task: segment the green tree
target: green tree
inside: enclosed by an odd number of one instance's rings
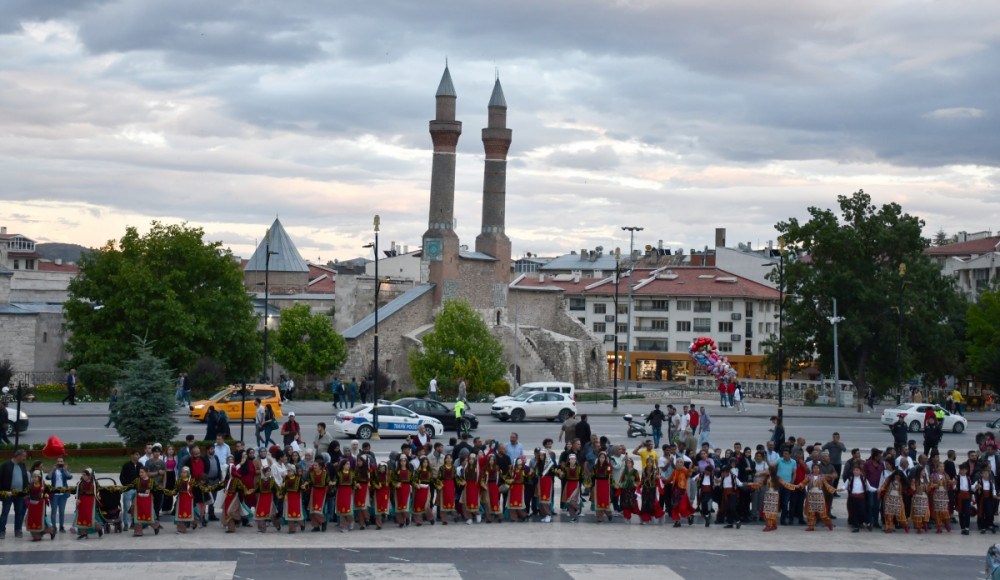
[[[810,220],[801,224],[795,217],[776,225],[786,247],[784,325],[782,336],[787,363],[810,361],[817,352],[820,371],[832,375],[832,299],[837,298],[838,314],[844,318],[838,325],[840,374],[853,382],[861,395],[870,384],[883,392],[896,384],[898,342],[901,355],[901,377],[903,381],[919,372],[939,377],[955,372],[961,362],[961,329],[966,307],[951,278],[943,277],[939,267],[923,254],[925,243],[921,236],[922,220],[904,213],[895,202],[875,208],[869,196],[861,190],[851,196],[838,196],[843,222],[829,209],[809,208]],[[778,282],[777,268],[769,275]]]
[[[982,380],[995,387],[1000,386],[1000,289],[995,288],[982,294],[976,303],[970,305],[966,316],[968,347],[968,361],[970,369]]]
[[[935,234],[933,241],[933,245],[938,247],[947,245],[951,242],[946,232],[941,227]]]
[[[156,355],[163,357],[172,368],[187,369],[200,357],[207,356],[219,360],[233,380],[251,375],[257,368],[261,349],[251,300],[243,286],[243,276],[237,261],[219,242],[205,243],[202,229],[179,225],[167,225],[154,221],[149,232],[142,236],[131,226],[119,242],[111,240],[102,248],[81,258],[79,275],[69,285],[70,300],[64,305],[70,335],[66,346],[70,359],[65,365],[71,367],[89,363],[104,363],[118,366],[131,350],[132,336],[145,336],[152,345]]]
[[[502,346],[498,339],[490,334],[488,327],[476,311],[463,301],[453,299],[445,302],[435,320],[434,329],[422,337],[423,348],[411,350],[409,360],[412,376],[420,389],[425,389],[432,377],[438,375],[439,390],[454,395],[459,377],[455,375],[454,366],[462,369],[466,374],[468,392],[471,396],[475,388],[470,382],[474,370],[469,367],[473,363],[479,366],[479,390],[504,377],[505,365],[502,355]],[[456,353],[450,356],[449,351]]]
[[[118,384],[120,395],[119,401],[112,410],[112,416],[117,431],[129,447],[136,447],[156,441],[172,441],[179,431],[175,416],[173,373],[164,359],[153,354],[153,345],[147,340],[135,339],[135,358],[125,361]]]
[[[309,306],[304,304],[298,304],[280,311],[280,324],[274,335],[272,351],[276,361],[293,374],[325,376],[339,369],[347,359],[347,348],[345,339],[335,331],[329,317],[323,314],[312,315]]]

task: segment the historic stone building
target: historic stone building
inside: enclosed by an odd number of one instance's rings
[[[511,275],[511,243],[505,231],[506,179],[507,156],[513,133],[506,125],[507,104],[498,78],[487,106],[488,122],[482,133],[485,154],[481,230],[475,242],[475,251],[463,250],[454,228],[456,149],[463,125],[456,118],[457,93],[447,66],[436,92],[436,114],[429,127],[433,145],[428,228],[422,237],[419,284],[410,288],[385,284],[397,292],[404,290],[378,309],[380,349],[378,367],[389,376],[393,390],[409,390],[415,386],[409,372],[408,352],[421,346],[421,336],[433,328],[434,316],[445,300],[453,298],[464,300],[477,310],[504,345],[504,357],[508,361],[509,381],[517,374],[520,382],[549,379],[574,381],[580,388],[605,385],[605,359],[602,344],[589,335],[584,327],[567,314],[561,293],[523,291],[529,296],[518,297],[516,319],[509,303]],[[375,314],[371,313],[344,331],[352,355],[341,375],[361,377],[372,363]],[[355,304],[374,303],[374,279],[371,285],[357,284],[357,292],[372,292],[371,298],[346,298],[338,287],[338,302]]]

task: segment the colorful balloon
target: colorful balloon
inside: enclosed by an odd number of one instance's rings
[[[699,337],[693,341],[689,349],[692,360],[706,371],[710,373],[718,380],[724,382],[736,380],[737,374],[729,362],[727,357],[719,355],[714,340],[708,337]]]

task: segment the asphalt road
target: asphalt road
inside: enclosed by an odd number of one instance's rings
[[[860,414],[847,410],[817,410],[800,407],[785,407],[785,429],[788,436],[804,436],[809,443],[829,441],[833,431],[839,431],[847,448],[860,447],[865,455],[872,446],[884,447],[893,443],[888,429],[879,423],[879,413]],[[30,417],[30,430],[21,436],[25,443],[44,442],[51,434],[56,434],[65,442],[120,440],[114,429],[105,429],[106,411],[102,406],[94,404],[62,407],[54,404],[36,403],[23,407]],[[770,437],[768,416],[775,411],[770,405],[751,406],[750,413],[742,414],[706,404],[713,419],[711,441],[716,447],[730,448],[735,441],[753,445],[766,441]],[[544,421],[516,423],[502,422],[489,416],[488,405],[476,404],[472,407],[480,419],[480,428],[472,433],[484,439],[508,440],[512,431],[517,431],[522,444],[528,452],[548,436],[558,441],[559,424]],[[593,433],[606,435],[615,443],[623,443],[633,448],[642,440],[626,438],[626,424],[621,415],[610,415],[610,404],[579,404],[579,413],[589,413]],[[307,442],[312,442],[317,422],[322,421],[332,424],[334,410],[331,405],[315,402],[291,402],[284,405],[285,412],[295,410]],[[962,434],[945,433],[940,449],[954,449],[961,454],[974,446],[974,434],[985,429],[985,423],[995,417],[985,414],[969,414],[969,428]],[[190,433],[201,439],[205,433],[204,425],[189,419],[186,413],[177,412],[181,438]],[[400,448],[401,439],[372,440],[375,454],[383,455]],[[634,413],[651,410],[651,405],[637,406],[633,405],[622,409]],[[252,423],[247,423],[245,441],[253,445],[254,431]],[[233,423],[232,428],[235,437],[239,439],[240,423]],[[913,432],[912,436],[922,448],[922,434]],[[446,444],[452,432],[436,438]],[[343,445],[350,439],[341,439]]]

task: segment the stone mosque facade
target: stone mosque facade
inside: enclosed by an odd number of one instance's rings
[[[403,391],[417,388],[409,372],[408,352],[422,347],[421,336],[433,328],[434,318],[444,301],[455,298],[465,301],[477,311],[503,345],[508,368],[507,382],[520,384],[542,380],[572,381],[579,388],[598,388],[607,384],[607,366],[604,345],[593,338],[582,324],[568,314],[562,293],[548,288],[519,288],[511,286],[511,243],[505,232],[507,154],[512,140],[512,130],[506,127],[507,105],[498,77],[488,104],[488,123],[481,133],[485,151],[481,229],[472,252],[463,248],[453,227],[457,144],[462,132],[462,122],[455,119],[457,95],[447,65],[436,92],[436,114],[429,127],[433,146],[428,226],[422,237],[419,283],[379,307],[379,370],[389,377],[391,391]],[[362,377],[372,364],[375,316],[372,312],[343,331],[351,354],[340,377]],[[357,284],[355,292],[372,292],[367,296],[342,296],[338,284],[337,303],[371,303],[374,310],[373,286]],[[515,350],[518,364],[514,369]]]

